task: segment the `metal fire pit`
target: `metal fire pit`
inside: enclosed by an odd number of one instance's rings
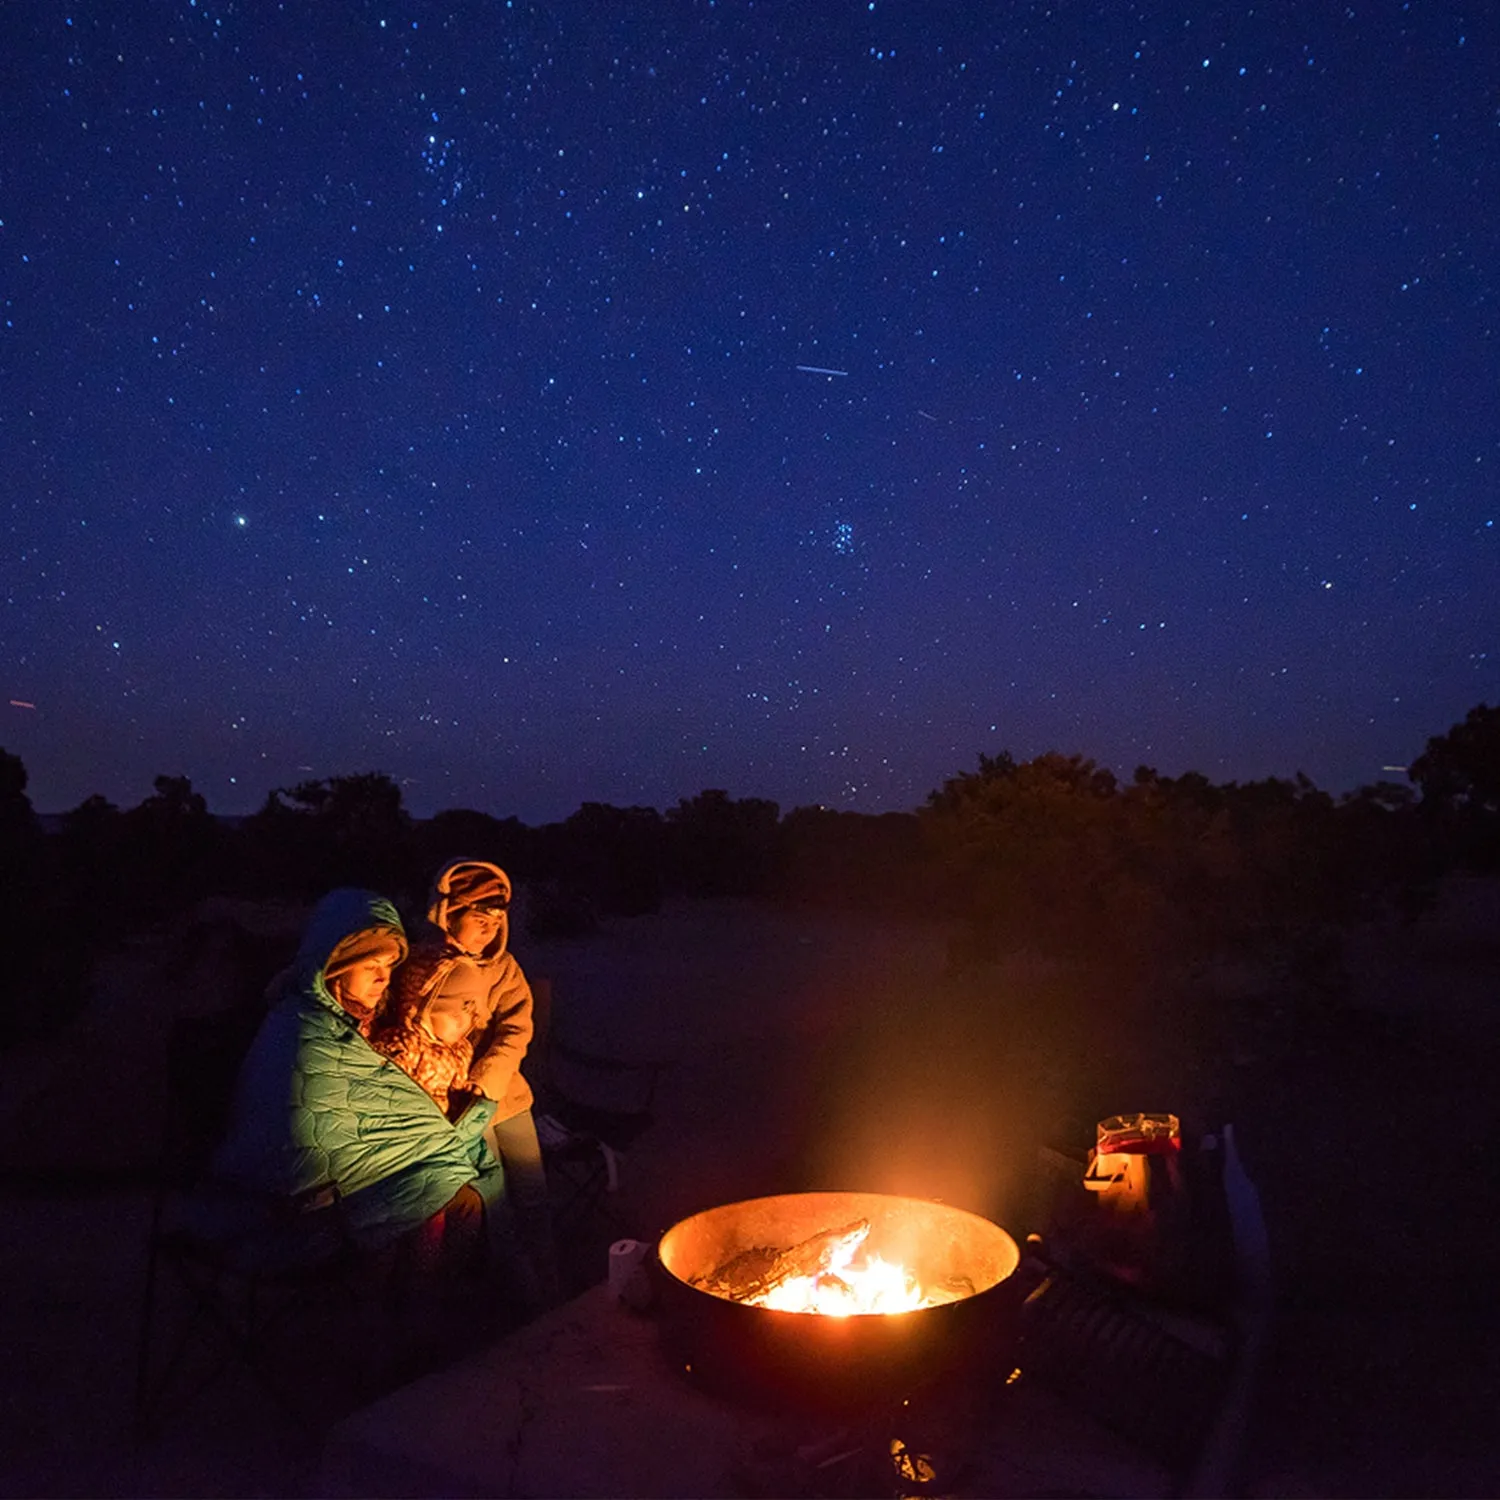
[[[903,1396],[944,1376],[972,1370],[979,1361],[999,1370],[1013,1351],[1020,1304],[1011,1283],[1020,1258],[1016,1243],[1002,1228],[974,1213],[928,1200],[872,1193],[820,1192],[764,1197],[718,1206],[680,1221],[663,1235],[657,1247],[657,1275],[664,1325],[671,1346],[695,1380],[717,1391],[801,1407],[845,1407]],[[976,1289],[971,1296],[908,1312],[837,1317],[774,1310],[728,1299],[691,1285],[747,1250],[763,1247],[785,1248],[858,1218],[872,1225],[865,1249],[906,1266],[925,1286],[964,1277]]]

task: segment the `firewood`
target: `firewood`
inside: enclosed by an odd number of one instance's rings
[[[868,1237],[871,1226],[867,1219],[861,1219],[837,1229],[821,1231],[788,1248],[753,1247],[738,1254],[705,1276],[693,1279],[692,1284],[716,1296],[740,1302],[763,1299],[784,1283],[798,1277],[813,1277],[829,1270],[836,1261],[846,1258]]]

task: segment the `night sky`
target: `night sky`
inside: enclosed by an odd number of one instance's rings
[[[420,4],[353,0],[5,0],[0,7],[0,664],[0,745],[24,759],[36,808],[63,812],[94,792],[133,807],[159,774],[188,775],[216,813],[252,812],[277,785],[378,769],[397,779],[418,815],[458,805],[545,823],[592,801],[666,808],[702,789],[872,812],[913,807],[984,753],[1083,753],[1127,778],[1138,764],[1225,781],[1305,773],[1334,793],[1388,778],[1480,701],[1500,701],[1499,45],[1491,6],[1424,3],[832,0]]]

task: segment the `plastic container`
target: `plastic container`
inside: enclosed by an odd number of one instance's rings
[[[1100,1156],[1119,1154],[1167,1155],[1181,1150],[1181,1131],[1178,1116],[1168,1113],[1130,1113],[1110,1116],[1098,1123],[1096,1153]]]

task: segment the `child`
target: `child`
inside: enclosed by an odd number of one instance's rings
[[[410,958],[397,972],[392,983],[393,1033],[411,1038],[400,1055],[387,1053],[409,1069],[404,1057],[420,1055],[426,1067],[453,1069],[447,1088],[461,1105],[471,1100],[492,1101],[494,1116],[485,1138],[504,1168],[507,1194],[542,1304],[557,1300],[555,1259],[546,1176],[532,1112],[533,1093],[520,1068],[534,1034],[534,1001],[529,982],[508,946],[511,881],[505,871],[489,861],[456,858],[442,866],[433,879],[426,922],[413,944]],[[446,1056],[438,1050],[461,1045],[447,1037],[466,1039],[461,1069],[455,1052]]]
[[[402,1068],[424,1089],[448,1118],[454,1120],[475,1097],[468,1077],[474,1049],[464,1013],[433,1006],[431,996],[407,995],[396,1002],[394,1016],[371,1037],[371,1046]]]

